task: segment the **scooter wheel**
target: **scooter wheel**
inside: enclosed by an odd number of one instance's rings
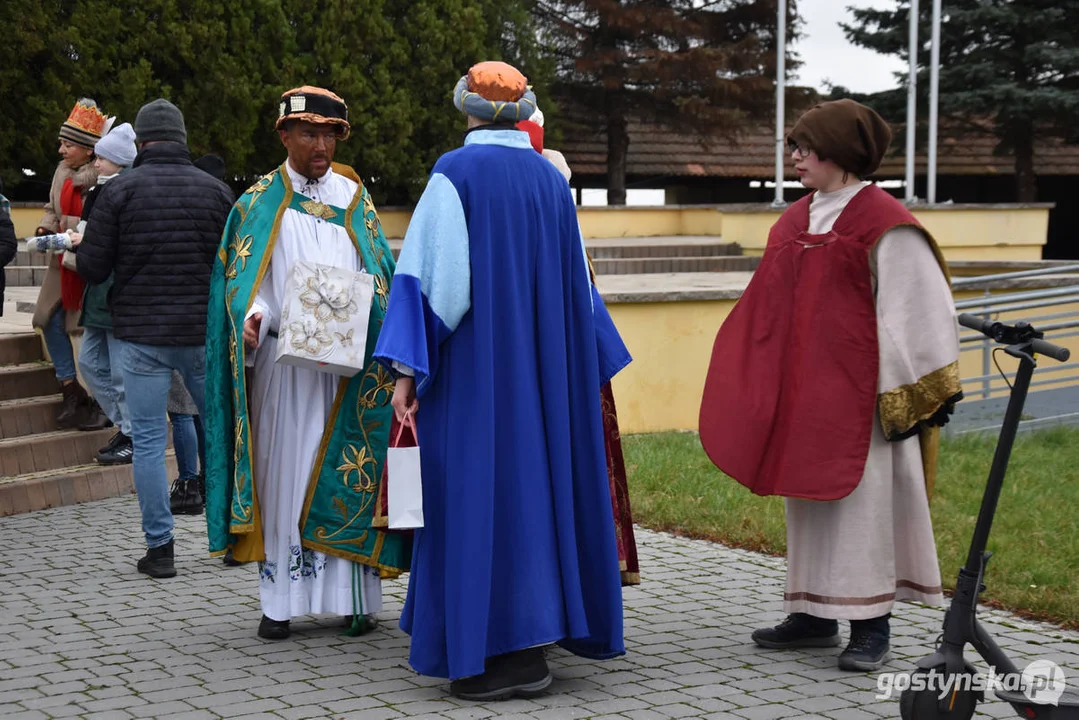
[[[938,693],[934,690],[905,690],[900,696],[900,713],[902,720],[970,720],[974,715],[978,698],[974,691],[956,691],[949,710],[942,710],[939,705]]]

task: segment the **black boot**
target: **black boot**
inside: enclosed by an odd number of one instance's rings
[[[72,429],[78,427],[82,419],[84,403],[89,399],[84,390],[76,379],[68,383],[62,385],[63,401],[56,420],[59,429]]]
[[[94,431],[103,429],[113,426],[112,422],[105,414],[95,399],[90,398],[88,403],[83,409],[83,415],[78,429],[82,431]]]
[[[197,477],[188,479],[178,479],[174,481],[170,495],[170,509],[174,515],[179,514],[196,515],[203,512],[204,504],[203,498],[199,491]]]
[[[885,663],[890,647],[890,614],[867,620],[851,620],[851,637],[848,645],[838,659],[838,668],[846,670],[866,672],[878,670]]]
[[[482,675],[465,678],[453,681],[450,688],[452,694],[461,699],[479,701],[505,700],[515,696],[532,697],[541,694],[550,686],[552,679],[544,657],[543,648],[537,647],[488,658],[485,671]]]
[[[176,576],[176,570],[174,564],[174,540],[170,539],[165,545],[148,549],[146,555],[137,562],[137,570],[154,578],[170,578]]]
[[[757,645],[765,648],[778,649],[814,647],[834,647],[840,643],[837,621],[817,617],[803,613],[793,613],[775,627],[755,630],[752,634],[752,639]]]
[[[260,638],[271,640],[280,640],[287,639],[290,635],[290,621],[274,621],[263,614],[257,633]]]

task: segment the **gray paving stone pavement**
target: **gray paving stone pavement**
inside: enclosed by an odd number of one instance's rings
[[[386,583],[386,604],[376,631],[360,638],[343,637],[339,618],[311,618],[294,621],[292,639],[273,644],[255,636],[259,615],[255,566],[230,568],[206,557],[203,517],[177,517],[178,578],[156,582],[138,574],[133,563],[141,553],[137,502],[133,496],[0,518],[0,716],[6,720],[62,718],[285,719],[497,718],[639,720],[694,717],[769,720],[777,718],[866,719],[899,717],[897,699],[877,699],[878,674],[850,674],[835,668],[837,650],[772,651],[755,648],[748,639],[753,628],[780,620],[784,565],[782,559],[637,529],[644,584],[625,590],[627,656],[610,662],[591,662],[555,649],[548,653],[556,683],[545,697],[496,703],[469,703],[448,698],[446,681],[418,676],[407,665],[408,638],[395,626],[406,586],[403,580]],[[1079,682],[1079,634],[986,610],[982,618],[1020,667],[1037,658],[1054,660],[1072,682]],[[902,605],[893,621],[893,659],[884,669],[903,673],[931,649],[942,619],[941,609]],[[1015,717],[1010,707],[996,700],[980,706],[980,717]]]

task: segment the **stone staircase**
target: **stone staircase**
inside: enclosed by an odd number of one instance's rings
[[[28,332],[0,335],[0,516],[118,496],[134,492],[131,465],[102,466],[94,461],[96,453],[114,435],[114,428],[90,432],[57,429],[55,419],[61,400],[60,389],[51,364],[45,360],[40,335]],[[171,476],[175,474],[175,461],[170,452],[166,459]]]
[[[752,272],[759,265],[760,257],[743,255],[741,247],[735,243],[723,243],[721,238],[714,236],[663,237],[588,238],[584,242],[592,259],[595,275],[623,275],[720,272]],[[402,239],[397,238],[387,240],[396,259],[399,253]]]
[[[594,271],[598,275],[627,275],[669,273],[738,272],[755,270],[760,261],[760,257],[744,256],[738,244],[717,242],[720,238],[708,238],[703,242],[690,243],[674,242],[661,243],[647,241],[656,239],[642,238],[635,243],[602,242],[598,239],[586,240],[586,246],[592,258]]]
[[[22,247],[20,240],[20,246],[13,261],[4,269],[7,287],[40,287],[44,279],[47,260],[45,253],[31,252]]]

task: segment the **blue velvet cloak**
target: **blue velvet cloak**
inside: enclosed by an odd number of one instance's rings
[[[601,386],[631,360],[590,278],[571,191],[554,166],[533,150],[524,131],[483,129],[470,132],[464,146],[441,157],[412,217],[397,268],[375,357],[388,365],[396,362],[414,369],[420,406],[416,419],[423,477],[425,528],[417,531],[408,594],[400,624],[412,637],[410,664],[421,674],[457,679],[483,673],[485,657],[554,642],[577,654],[602,660],[624,654],[621,585],[606,466],[600,402]]]

